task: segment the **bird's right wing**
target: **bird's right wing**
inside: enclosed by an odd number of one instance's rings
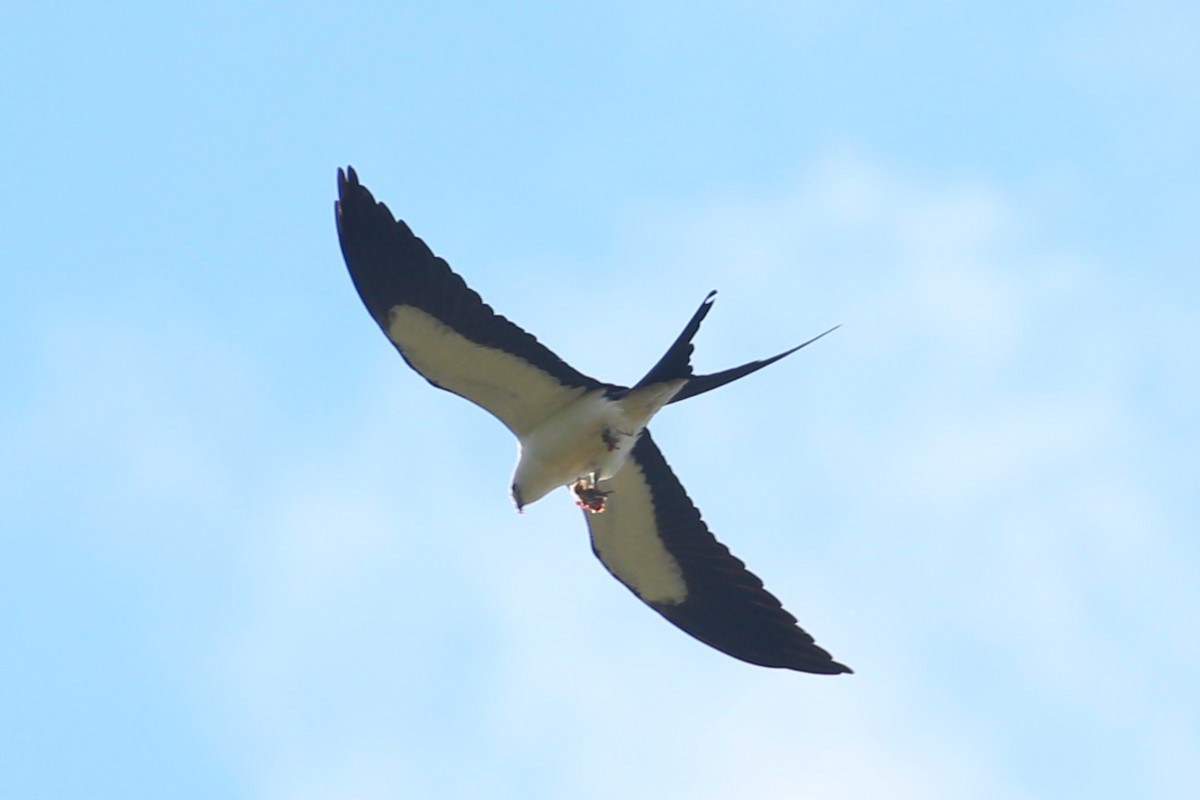
[[[755,664],[823,674],[847,673],[852,670],[833,660],[763,586],[762,581],[713,536],[646,430],[635,446],[627,463],[610,479],[600,482],[600,488],[610,493],[605,502],[603,514],[584,511],[594,551],[605,567],[640,599],[686,633],[731,656]]]
[[[533,336],[494,311],[442,259],[438,257],[361,184],[353,168],[338,172],[339,201],[334,205],[341,248],[355,287],[369,312],[409,365],[434,385],[464,397],[491,412],[518,436],[587,392],[608,387],[569,366]]]

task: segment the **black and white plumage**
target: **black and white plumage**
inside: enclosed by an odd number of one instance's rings
[[[339,199],[335,206],[341,248],[355,286],[368,311],[408,364],[433,385],[459,395],[491,412],[517,436],[520,451],[510,490],[518,511],[562,485],[570,488],[587,521],[594,552],[611,574],[648,605],[685,632],[723,652],[753,664],[824,674],[849,673],[812,639],[755,576],[712,535],[645,427],[664,405],[700,394],[767,366],[820,337],[771,358],[708,375],[694,375],[690,362],[692,341],[716,294],[710,293],[663,358],[632,388],[598,381],[572,368],[529,334],[487,306],[474,291],[362,185],[352,167],[338,173]]]

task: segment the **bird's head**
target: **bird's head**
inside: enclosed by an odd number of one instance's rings
[[[521,513],[526,505],[534,503],[544,497],[560,485],[560,481],[547,474],[538,461],[527,457],[523,455],[517,465],[512,481],[510,492],[517,511]]]

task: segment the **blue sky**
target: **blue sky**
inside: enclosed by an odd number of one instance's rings
[[[0,637],[0,794],[13,797],[342,798],[928,798],[1195,797],[1200,790],[1200,641],[1199,469],[1200,13],[1189,3],[950,4],[803,3],[405,4],[65,4],[14,7],[0,33],[5,264],[0,302]],[[722,291],[698,341],[697,366],[706,371],[774,353],[840,322],[838,333],[738,386],[668,409],[655,436],[714,530],[855,675],[831,679],[753,668],[702,647],[646,610],[592,559],[579,513],[561,493],[516,516],[505,493],[515,447],[495,420],[410,374],[365,314],[343,269],[332,221],[335,168],[348,163],[489,301],[590,375],[628,382],[653,363],[709,289]]]

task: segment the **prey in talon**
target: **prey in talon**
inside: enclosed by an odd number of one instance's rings
[[[578,507],[592,513],[604,513],[606,499],[612,492],[602,490],[593,482],[587,479],[580,479],[571,486],[571,492]]]

